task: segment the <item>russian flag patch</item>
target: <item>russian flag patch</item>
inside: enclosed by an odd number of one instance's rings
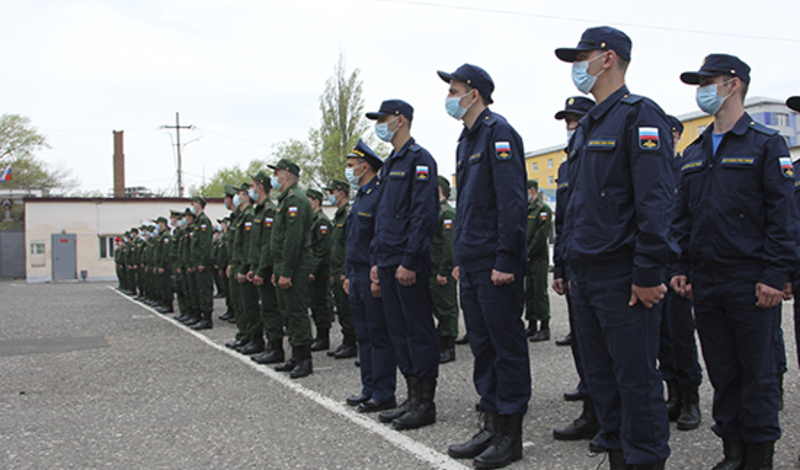
[[[658,150],[660,147],[659,131],[657,127],[639,127],[639,145],[641,149],[648,150]]]
[[[296,206],[292,206],[288,208],[288,214],[289,218],[293,218],[297,216],[298,212],[298,208]]]
[[[495,146],[496,154],[497,158],[501,160],[508,160],[511,156],[511,152],[510,143],[507,141],[499,141],[495,142]]]
[[[416,167],[416,179],[421,181],[428,180],[429,178],[429,170],[428,166],[424,165],[419,165],[417,166]]]
[[[787,157],[780,157],[779,161],[781,166],[781,171],[784,176],[788,178],[794,178],[794,169],[792,163],[791,158]]]

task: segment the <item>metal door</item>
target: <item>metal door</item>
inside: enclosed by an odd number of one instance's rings
[[[24,231],[5,231],[0,233],[0,278],[25,278],[25,252]]]
[[[76,251],[76,234],[51,234],[52,260],[52,276],[53,280],[69,280],[77,278]]]

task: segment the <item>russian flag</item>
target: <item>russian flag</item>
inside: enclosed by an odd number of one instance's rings
[[[0,174],[0,182],[4,182],[13,180],[12,179],[12,169],[10,163]]]

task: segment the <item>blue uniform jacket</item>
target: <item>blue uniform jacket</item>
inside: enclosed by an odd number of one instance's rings
[[[467,272],[489,269],[493,269],[506,273],[519,273],[524,269],[527,256],[526,247],[527,205],[526,178],[523,141],[519,135],[502,116],[491,112],[488,108],[479,115],[471,129],[464,128],[460,137],[457,152],[457,220],[454,245],[454,265]]]
[[[563,252],[566,241],[566,234],[563,229],[563,221],[565,209],[567,202],[569,184],[568,177],[568,167],[567,162],[563,162],[558,169],[556,196],[555,219],[555,235],[553,255],[554,264],[553,279],[566,279],[566,269]]]
[[[430,153],[417,144],[412,137],[401,149],[388,157],[381,170],[380,188],[375,216],[375,231],[371,251],[377,266],[382,267],[397,265],[416,271],[431,265],[431,242],[437,226],[439,210],[438,198],[437,165]]]
[[[581,120],[568,148],[569,193],[564,219],[564,227],[569,237],[564,254],[566,263],[583,277],[599,279],[613,272],[623,275],[632,274],[634,284],[641,287],[651,287],[661,284],[666,276],[666,268],[674,251],[674,245],[668,242],[671,200],[674,189],[674,180],[670,165],[674,157],[671,127],[660,107],[648,98],[630,94],[626,86],[622,87],[594,107]]]
[[[675,199],[673,230],[681,250],[681,255],[674,268],[674,274],[710,280],[756,280],[777,289],[783,289],[797,258],[796,234],[792,233],[794,209],[794,171],[786,143],[777,131],[755,122],[746,112],[722,139],[714,157],[712,143],[713,124],[685,150],[680,182]]]
[[[347,278],[351,278],[355,269],[369,269],[375,262],[370,256],[370,246],[374,235],[375,217],[378,199],[379,180],[377,176],[369,182],[358,189],[348,215],[346,226],[347,231],[346,242],[346,267],[345,274]]]
[[[793,166],[795,175],[794,188],[794,209],[795,211],[792,218],[795,223],[794,232],[795,238],[795,242],[797,246],[797,255],[798,259],[793,266],[793,282],[800,281],[800,180],[797,176],[798,171],[800,171],[800,159],[792,164]]]

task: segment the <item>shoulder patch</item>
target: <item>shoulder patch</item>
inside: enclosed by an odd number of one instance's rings
[[[290,206],[289,208],[288,206],[288,211],[287,213],[289,218],[294,218],[297,216],[298,212],[298,207],[296,206]]]
[[[443,229],[447,230],[452,229],[453,223],[452,219],[443,219]]]
[[[268,227],[272,227],[273,223],[273,218],[271,217],[266,217],[264,220],[264,226],[270,228]]]
[[[416,168],[416,179],[422,181],[427,181],[429,178],[429,169],[427,165],[417,165]]]
[[[510,159],[511,155],[511,149],[509,141],[496,141],[495,144],[495,149],[496,155],[499,160],[506,160]]]
[[[791,158],[787,156],[779,158],[781,168],[781,172],[785,177],[790,178],[794,178],[794,168],[792,164]]]
[[[319,229],[322,234],[327,234],[328,230],[328,226],[326,225],[320,225]]]
[[[638,131],[638,135],[639,147],[644,150],[656,150],[660,149],[659,129],[656,127],[639,127]]]

